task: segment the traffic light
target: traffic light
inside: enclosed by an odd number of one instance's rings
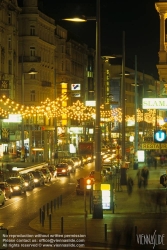
[[[92,180],[89,178],[85,180],[85,183],[86,189],[91,189],[92,185]]]

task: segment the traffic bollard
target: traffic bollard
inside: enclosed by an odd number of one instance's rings
[[[59,208],[59,197],[57,197],[57,208]]]
[[[61,194],[59,200],[60,198],[60,204],[62,207],[62,196]]]
[[[64,228],[63,226],[65,225],[63,225],[64,221],[62,216],[61,219],[61,234],[63,234]]]
[[[47,203],[47,216],[49,216],[49,203]]]
[[[54,209],[56,209],[56,199],[54,199]]]
[[[42,222],[42,209],[40,207],[39,211],[39,215],[40,223]]]
[[[52,217],[50,213],[49,215],[49,230],[51,230],[52,224],[51,226],[51,221]]]
[[[44,216],[44,211],[42,211],[42,227],[44,227],[44,221],[45,217]]]
[[[50,209],[52,214],[53,201],[51,200],[50,205]]]
[[[106,223],[104,229],[105,237],[105,241],[107,241],[107,225]]]

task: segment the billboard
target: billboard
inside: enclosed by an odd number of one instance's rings
[[[145,109],[167,109],[167,98],[143,98],[142,101],[142,108]]]

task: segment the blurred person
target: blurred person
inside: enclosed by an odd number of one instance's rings
[[[126,218],[126,219],[124,223],[125,226],[124,231],[125,245],[125,249],[130,249],[132,247],[133,243],[133,238],[135,229],[134,224],[134,222],[132,218],[130,217]]]
[[[141,174],[141,169],[139,169],[137,173],[138,185],[139,188],[141,188],[143,183],[143,178]]]
[[[154,168],[157,169],[157,158],[155,156],[153,159]]]
[[[165,158],[164,155],[161,155],[160,159],[161,167],[163,167],[165,162]]]
[[[127,182],[127,191],[129,196],[132,194],[133,188],[134,183],[132,178],[130,177],[128,177]]]
[[[112,247],[111,249],[117,250],[115,249],[120,249],[120,245],[122,244],[120,244],[122,237],[122,235],[123,231],[120,224],[119,218],[114,218],[112,222],[112,231],[111,229],[112,233],[111,242]]]
[[[141,171],[141,175],[143,180],[143,184],[142,182],[144,188],[146,188],[148,184],[149,171],[147,167],[145,166],[144,166]]]

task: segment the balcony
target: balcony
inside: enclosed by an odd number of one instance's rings
[[[24,62],[41,62],[41,57],[37,56],[22,56],[24,57],[20,56],[19,57],[19,63]]]
[[[51,87],[51,82],[43,81],[42,80],[41,86],[44,87]]]

